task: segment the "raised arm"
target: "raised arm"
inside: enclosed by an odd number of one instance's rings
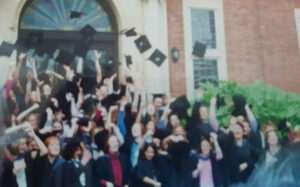
[[[102,72],[101,67],[99,61],[101,57],[101,53],[100,53],[96,50],[94,50],[95,58],[95,62],[94,60],[96,72],[96,79],[97,83],[100,83],[102,79]]]
[[[216,103],[217,99],[216,97],[212,97],[210,101],[210,119],[211,125],[214,131],[217,132],[219,129],[219,124],[216,117]]]
[[[27,127],[25,130],[25,131],[28,135],[30,137],[34,139],[39,147],[40,151],[40,156],[43,156],[47,154],[48,152],[48,150],[46,146],[45,145],[35,133],[32,127],[30,126],[31,127]]]
[[[251,126],[252,131],[255,132],[257,131],[257,125],[258,127],[257,121],[253,113],[248,104],[246,104],[245,107],[246,113]]]
[[[33,111],[39,108],[39,105],[37,104],[33,104],[32,106],[21,113],[17,116],[17,121],[20,122],[29,114]]]
[[[83,70],[83,59],[81,56],[78,60],[77,66],[76,67],[76,71],[78,74],[82,74]]]
[[[223,157],[223,153],[219,145],[217,137],[218,137],[216,133],[210,133],[210,135],[213,140],[214,147],[216,152],[216,160],[218,160],[218,161],[222,159]]]
[[[64,80],[64,77],[58,73],[48,70],[46,72],[47,75],[52,75],[56,78],[60,80]]]

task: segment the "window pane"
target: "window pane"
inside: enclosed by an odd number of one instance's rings
[[[110,22],[109,18],[107,14],[98,2],[94,0],[55,0],[51,1],[47,0],[33,0],[33,1],[26,10],[22,18],[21,23],[21,29],[46,30],[58,30],[73,31],[77,31],[81,29],[87,24],[89,24],[95,28],[99,32],[112,32],[112,26]],[[83,14],[80,18],[76,19],[69,19],[70,11],[74,11],[83,12]]]
[[[193,61],[194,69],[194,88],[197,88],[200,82],[204,82],[213,80],[217,80],[218,78],[217,60],[199,59]]]
[[[191,9],[191,13],[192,39],[192,44],[193,46],[196,41],[198,41],[207,45],[207,49],[216,49],[216,37],[215,18],[215,11],[213,10],[195,9]]]

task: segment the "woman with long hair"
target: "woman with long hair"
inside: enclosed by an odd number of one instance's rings
[[[131,172],[128,158],[123,154],[119,152],[120,143],[116,135],[112,134],[111,134],[107,136],[105,143],[105,152],[106,154],[102,156],[97,159],[94,166],[95,186],[107,187],[111,187],[116,186],[114,187],[128,186],[130,177],[130,172]]]

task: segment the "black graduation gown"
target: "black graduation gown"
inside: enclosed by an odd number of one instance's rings
[[[213,179],[215,187],[223,187],[224,185],[222,173],[220,166],[220,161],[222,160],[219,161],[216,159],[215,154],[211,154],[210,157],[211,162],[212,166],[212,169]],[[191,163],[192,171],[193,171],[198,168],[197,167],[198,161],[202,158],[198,155],[194,154],[191,157]],[[199,187],[199,178],[195,179],[194,178],[192,184],[193,186],[194,187]]]
[[[137,174],[138,186],[141,187],[150,187],[154,186],[143,182],[144,177],[148,177],[152,179],[160,182],[161,181],[159,176],[158,176],[156,171],[157,169],[154,164],[154,161],[152,160],[139,160],[136,170]]]
[[[126,85],[122,85],[121,88],[120,93],[118,94],[113,93],[109,95],[101,101],[101,104],[108,110],[110,106],[115,105],[117,101],[118,101],[125,95],[126,91]]]
[[[16,182],[16,177],[13,172],[13,163],[9,160],[6,158],[5,157],[2,164],[3,168],[0,179],[0,186],[3,187],[18,187],[17,180]]]
[[[39,167],[38,168],[39,174],[38,180],[39,178],[39,187],[63,187],[64,167],[65,160],[60,157],[58,157],[52,164],[50,163],[47,155],[44,156],[39,158],[38,158],[37,162]]]
[[[176,143],[173,143],[168,146],[168,153],[170,156],[172,165],[172,169],[174,169],[174,175],[175,173],[174,182],[176,183],[173,183],[175,187],[181,187],[192,186],[192,169],[190,153],[191,148],[188,142],[180,142]]]
[[[233,144],[230,155],[229,154],[230,160],[230,183],[233,183],[246,182],[249,177],[253,171],[255,162],[257,157],[255,149],[245,140],[244,140],[243,144],[240,146]],[[247,163],[249,165],[248,166],[244,171],[240,172],[239,169],[239,165],[243,163]]]
[[[73,160],[70,160],[65,162],[64,169],[63,186],[66,187],[82,187],[81,183],[79,178],[82,173],[85,173],[85,177],[86,187],[92,186],[92,182],[91,184],[92,178],[92,174],[90,170],[92,166],[90,161],[86,166],[84,166],[79,162],[79,167],[76,167]]]
[[[103,155],[95,161],[94,168],[94,185],[96,186],[100,186],[100,181],[103,180],[105,180],[114,183],[114,176],[110,158],[109,155]],[[122,170],[122,173],[123,185],[128,184],[129,184],[131,177],[131,175],[130,164],[128,159],[125,154],[119,153],[119,158]]]

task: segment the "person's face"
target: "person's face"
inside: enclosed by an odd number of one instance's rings
[[[151,131],[153,135],[155,131],[155,125],[153,121],[149,121],[146,126],[146,131],[148,131],[146,132]]]
[[[237,116],[236,120],[237,118],[237,122],[243,123],[245,120],[244,116],[240,115],[238,116]]]
[[[39,128],[38,121],[37,117],[35,115],[31,115],[28,117],[28,121],[31,125],[34,130],[37,130]]]
[[[145,154],[145,158],[148,160],[152,160],[155,155],[155,151],[154,150],[150,145],[146,150],[144,154]]]
[[[236,124],[235,126],[234,124],[233,132],[235,140],[236,139],[244,138],[243,137],[243,132],[244,134],[242,127]]]
[[[60,152],[60,145],[58,140],[51,140],[47,148],[48,148],[48,154],[52,156],[58,156]]]
[[[154,115],[155,113],[155,109],[154,105],[150,104],[147,106],[147,113],[150,115]]]
[[[242,123],[244,130],[244,135],[249,135],[251,131],[251,128],[248,122],[245,121],[243,122]]]
[[[179,127],[175,128],[174,133],[175,136],[185,136],[185,132],[183,128],[181,126],[177,126]]]
[[[74,159],[78,159],[80,156],[82,152],[79,146],[76,151],[74,153],[73,157]]]
[[[271,131],[268,133],[269,137],[268,135],[268,140],[267,141],[268,145],[277,145],[278,143],[278,138],[277,134],[273,131]]]
[[[51,87],[47,84],[46,83],[43,87],[43,93],[46,97],[51,95]]]
[[[26,139],[24,138],[22,139],[20,139],[19,142],[18,150],[19,154],[24,154],[27,148],[26,141]]]
[[[104,99],[108,94],[108,90],[107,86],[101,86],[99,90],[100,97],[101,95]]]
[[[30,98],[32,102],[37,102],[38,100],[36,91],[31,91]]]
[[[101,114],[103,121],[106,121],[107,119],[107,111],[105,107],[102,107],[101,110]]]
[[[132,126],[131,131],[132,129],[132,134],[133,138],[137,138],[142,136],[141,129],[141,128],[140,124],[136,123]]]
[[[160,110],[161,106],[162,108],[163,103],[163,99],[159,97],[157,99],[156,97],[153,101],[153,104],[155,108],[156,111]]]
[[[202,154],[207,155],[209,155],[212,148],[210,143],[206,140],[203,140],[200,145],[201,147]]]
[[[111,136],[108,141],[109,151],[111,153],[117,153],[119,150],[119,144],[118,140],[116,136]]]
[[[172,115],[170,118],[170,122],[171,126],[175,127],[179,125],[180,125],[180,123],[179,119],[177,115]]]
[[[32,140],[28,145],[28,150],[30,151],[39,150],[39,147],[35,140]]]
[[[61,123],[59,122],[54,122],[52,126],[52,130],[57,133],[55,134],[58,136],[60,136],[61,135],[63,128]]]
[[[266,128],[266,133],[270,132],[271,131],[275,131],[274,127],[272,125],[268,125]]]
[[[56,121],[60,122],[64,119],[65,115],[60,111],[59,111],[55,113],[54,117]]]
[[[199,112],[201,120],[204,121],[208,119],[209,117],[208,111],[207,107],[203,106],[199,108]]]

